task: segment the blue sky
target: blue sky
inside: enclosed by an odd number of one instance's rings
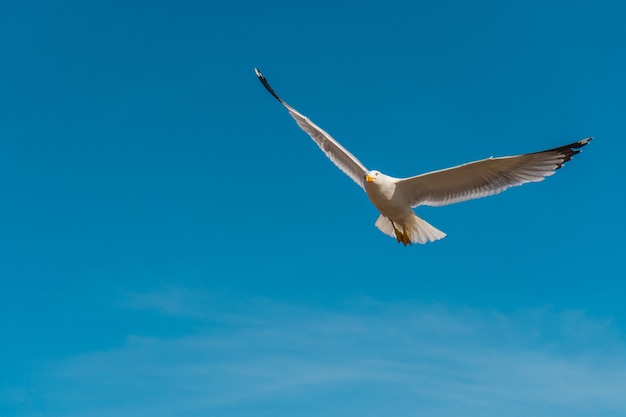
[[[626,69],[624,14],[626,7],[615,2],[528,1],[354,2],[50,2],[26,0],[0,4],[0,186],[0,370],[0,414],[8,416],[332,416],[585,416],[626,414],[626,328],[624,244],[626,206],[621,154],[625,151]],[[404,248],[374,228],[377,213],[360,188],[333,166],[255,78],[256,65],[286,100],[325,129],[372,169],[405,177],[486,157],[540,151],[594,135],[594,141],[553,177],[488,198],[440,208],[421,207],[416,212],[449,236],[435,243]]]

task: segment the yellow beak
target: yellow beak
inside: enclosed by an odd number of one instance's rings
[[[376,178],[369,175],[366,175],[365,178],[367,182],[373,182],[375,179]]]

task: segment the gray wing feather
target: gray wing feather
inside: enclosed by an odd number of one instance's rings
[[[469,163],[451,168],[432,172],[409,178],[399,180],[397,186],[413,207],[421,205],[436,206],[441,206],[497,194],[511,187],[520,185],[530,182],[538,182],[551,175],[565,163],[593,138],[590,137],[568,145],[544,151],[515,156],[492,158]]]
[[[256,75],[264,86],[289,112],[301,129],[305,131],[313,140],[331,161],[342,171],[356,182],[360,187],[364,189],[364,177],[367,170],[365,166],[353,155],[331,136],[326,132],[315,124],[308,118],[300,113],[295,109],[284,101],[276,94],[263,75],[255,68]]]

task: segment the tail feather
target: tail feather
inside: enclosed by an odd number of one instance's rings
[[[423,244],[444,238],[447,235],[414,214],[412,214],[410,218],[403,224],[396,223],[396,227],[400,229],[400,231],[406,230],[406,233],[412,243],[418,243]],[[387,217],[380,215],[374,225],[383,233],[395,238],[396,236],[392,223]]]

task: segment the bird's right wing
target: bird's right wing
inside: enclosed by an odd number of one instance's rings
[[[300,128],[304,130],[316,143],[319,147],[334,164],[347,175],[355,181],[360,187],[364,189],[364,177],[367,170],[365,166],[352,154],[326,132],[284,101],[276,94],[263,75],[255,67],[255,72],[257,76],[266,89],[288,110],[290,114],[296,121]]]
[[[450,168],[400,180],[396,185],[409,202],[413,208],[420,205],[441,206],[468,200],[497,194],[511,187],[521,185],[525,183],[542,181],[546,177],[552,175],[574,155],[580,152],[579,148],[584,146],[593,138],[587,138],[568,145],[544,151],[514,156],[495,158],[490,158]]]

